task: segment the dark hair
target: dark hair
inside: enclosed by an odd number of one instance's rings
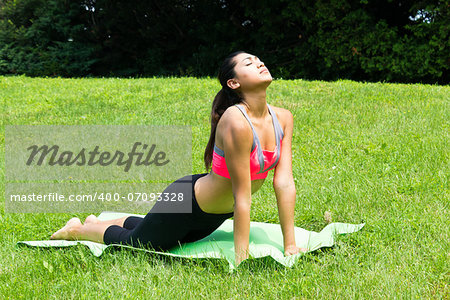
[[[236,55],[247,52],[243,51],[237,51],[228,55],[224,60],[218,72],[218,79],[222,87],[222,88],[216,95],[212,104],[212,109],[210,118],[211,124],[211,131],[209,140],[204,153],[204,160],[206,171],[210,168],[212,161],[215,138],[216,128],[219,120],[227,108],[242,101],[242,99],[239,94],[232,89],[227,85],[227,81],[236,76],[234,68],[237,64],[233,59]]]

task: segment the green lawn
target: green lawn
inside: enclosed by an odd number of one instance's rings
[[[367,223],[362,232],[340,237],[335,247],[307,254],[290,270],[275,264],[256,262],[243,264],[238,272],[228,275],[225,263],[176,259],[130,251],[114,251],[96,259],[84,246],[61,249],[40,249],[15,246],[17,241],[47,239],[71,217],[77,216],[83,219],[89,214],[4,214],[4,183],[1,187],[0,298],[87,298],[104,296],[114,298],[255,298],[259,299],[348,298],[378,299],[391,298],[450,298],[449,173],[449,115],[450,86],[409,85],[339,81],[335,82],[276,80],[268,89],[268,103],[289,109],[294,114],[293,169],[297,191],[295,225],[317,232],[325,226],[324,213],[330,210],[333,222]],[[209,137],[209,117],[211,102],[220,87],[216,79],[174,78],[128,79],[57,79],[18,77],[0,77],[0,94],[3,110],[0,138],[1,181],[5,182],[4,142],[5,124],[99,124],[192,125],[192,164],[194,173],[204,172],[203,152]],[[271,171],[264,186],[252,199],[251,221],[278,223],[276,200],[271,183]]]

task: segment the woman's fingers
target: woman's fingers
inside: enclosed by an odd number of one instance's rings
[[[296,246],[292,246],[285,249],[285,256],[287,256],[297,254],[301,252],[304,253],[308,251],[308,249],[306,248],[300,248]]]

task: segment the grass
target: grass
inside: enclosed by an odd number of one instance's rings
[[[104,296],[114,298],[255,298],[259,299],[364,298],[419,298],[448,299],[450,278],[449,195],[449,86],[366,83],[347,81],[330,82],[295,80],[276,80],[268,89],[268,103],[289,109],[294,114],[293,168],[297,192],[295,225],[317,232],[325,226],[324,213],[330,210],[333,222],[367,223],[362,231],[348,236],[340,236],[335,247],[307,254],[291,269],[264,262],[248,262],[231,276],[220,262],[170,258],[128,251],[113,251],[97,259],[83,246],[64,249],[46,249],[15,247],[16,241],[46,239],[72,216],[83,218],[89,214],[18,214],[4,213],[4,205],[0,207],[0,229],[2,233],[0,248],[0,291],[1,298],[87,298]],[[5,125],[12,124],[99,124],[192,125],[192,164],[194,173],[204,172],[202,157],[209,135],[209,116],[212,99],[220,87],[215,79],[175,78],[128,79],[66,79],[31,78],[21,77],[0,77],[0,93],[3,109],[0,139],[1,181],[5,182],[4,141]],[[251,221],[278,223],[276,200],[271,184],[272,171],[263,187],[252,199]],[[4,204],[4,184],[1,185],[1,200]]]

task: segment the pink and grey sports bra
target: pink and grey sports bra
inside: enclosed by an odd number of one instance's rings
[[[268,171],[274,168],[277,164],[279,160],[281,152],[281,143],[284,136],[284,133],[279,123],[275,113],[267,103],[270,115],[271,115],[275,133],[276,146],[274,151],[264,150],[261,147],[260,141],[247,113],[242,105],[236,103],[236,105],[244,115],[250,124],[253,134],[253,141],[252,150],[250,156],[250,166],[251,180],[262,179],[267,177]],[[225,159],[225,155],[223,150],[214,145],[214,148],[212,162],[212,171],[217,174],[226,178],[230,178]]]

